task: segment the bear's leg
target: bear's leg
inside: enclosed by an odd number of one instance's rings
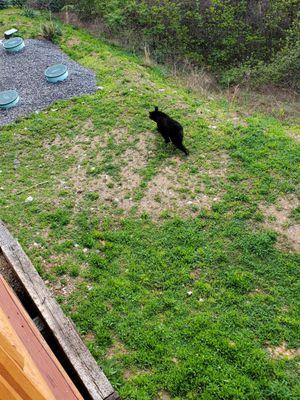
[[[185,147],[182,142],[183,138],[181,135],[177,137],[172,137],[172,142],[175,146],[177,148],[182,151],[187,155],[189,154],[188,150]]]

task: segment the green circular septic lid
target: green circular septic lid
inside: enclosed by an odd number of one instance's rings
[[[5,43],[3,44],[5,49],[11,49],[20,45],[23,43],[23,39],[20,37],[16,37],[9,39],[3,42]]]
[[[56,64],[58,65],[54,65],[47,68],[45,72],[45,76],[48,78],[56,78],[66,73],[67,72],[67,68],[65,65],[61,64]]]
[[[17,91],[13,90],[8,90],[0,92],[0,106],[5,106],[9,105],[9,104],[14,102],[18,98],[18,94]]]

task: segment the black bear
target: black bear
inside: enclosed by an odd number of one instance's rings
[[[157,123],[157,128],[163,137],[166,143],[172,142],[176,147],[182,151],[187,155],[190,153],[188,151],[182,143],[183,139],[183,128],[180,123],[171,118],[166,114],[158,110],[158,107],[155,107],[155,111],[149,112],[149,118]]]

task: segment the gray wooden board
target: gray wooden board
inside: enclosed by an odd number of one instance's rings
[[[117,400],[119,397],[105,375],[96,362],[79,336],[72,321],[63,314],[62,310],[56,301],[52,296],[27,256],[22,249],[20,245],[12,236],[2,221],[0,219],[0,247],[5,258],[12,268],[28,294],[33,301],[43,317],[45,322],[60,344],[64,352],[76,371],[82,383],[93,400]]]

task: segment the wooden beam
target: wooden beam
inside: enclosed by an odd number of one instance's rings
[[[4,400],[8,399],[11,400],[23,400],[19,395],[8,383],[0,374],[0,400]]]
[[[60,345],[65,355],[75,369],[82,384],[93,400],[117,400],[119,397],[103,372],[97,364],[78,334],[72,321],[65,316],[57,302],[53,298],[39,275],[17,241],[12,236],[2,221],[0,221],[0,247],[4,256],[19,280],[41,314],[47,327],[49,328]]]
[[[16,346],[19,350],[23,346],[23,353],[27,353],[26,360],[32,360],[41,375],[36,381],[37,386],[41,380],[45,382],[52,394],[48,394],[43,396],[49,400],[83,400],[83,398],[59,362],[31,319],[19,300],[13,291],[1,275],[0,278],[0,317],[2,316],[0,322],[5,321],[5,315],[9,319],[10,325],[20,340],[22,345]],[[14,335],[6,335],[10,337]],[[1,349],[1,341],[0,346]]]
[[[2,336],[0,334],[0,350],[8,354],[15,363],[15,368],[9,373],[14,374],[14,370],[18,367],[27,378],[41,393],[47,400],[54,400],[56,399],[47,383],[31,356],[29,352],[30,349],[27,349],[16,332],[11,323],[11,318],[7,315],[0,306],[0,329]],[[10,387],[12,392],[17,391],[17,388],[13,387],[7,381],[7,386],[2,382],[3,390],[5,394],[5,386]],[[0,389],[0,399],[5,400],[10,399],[10,397],[5,397],[2,399]],[[14,351],[7,345],[7,340],[15,350]],[[3,343],[2,339],[4,335],[6,339]],[[15,352],[16,351],[19,355],[16,359]],[[2,296],[3,287],[1,287],[1,294]],[[22,359],[21,363],[19,362],[21,357]]]

